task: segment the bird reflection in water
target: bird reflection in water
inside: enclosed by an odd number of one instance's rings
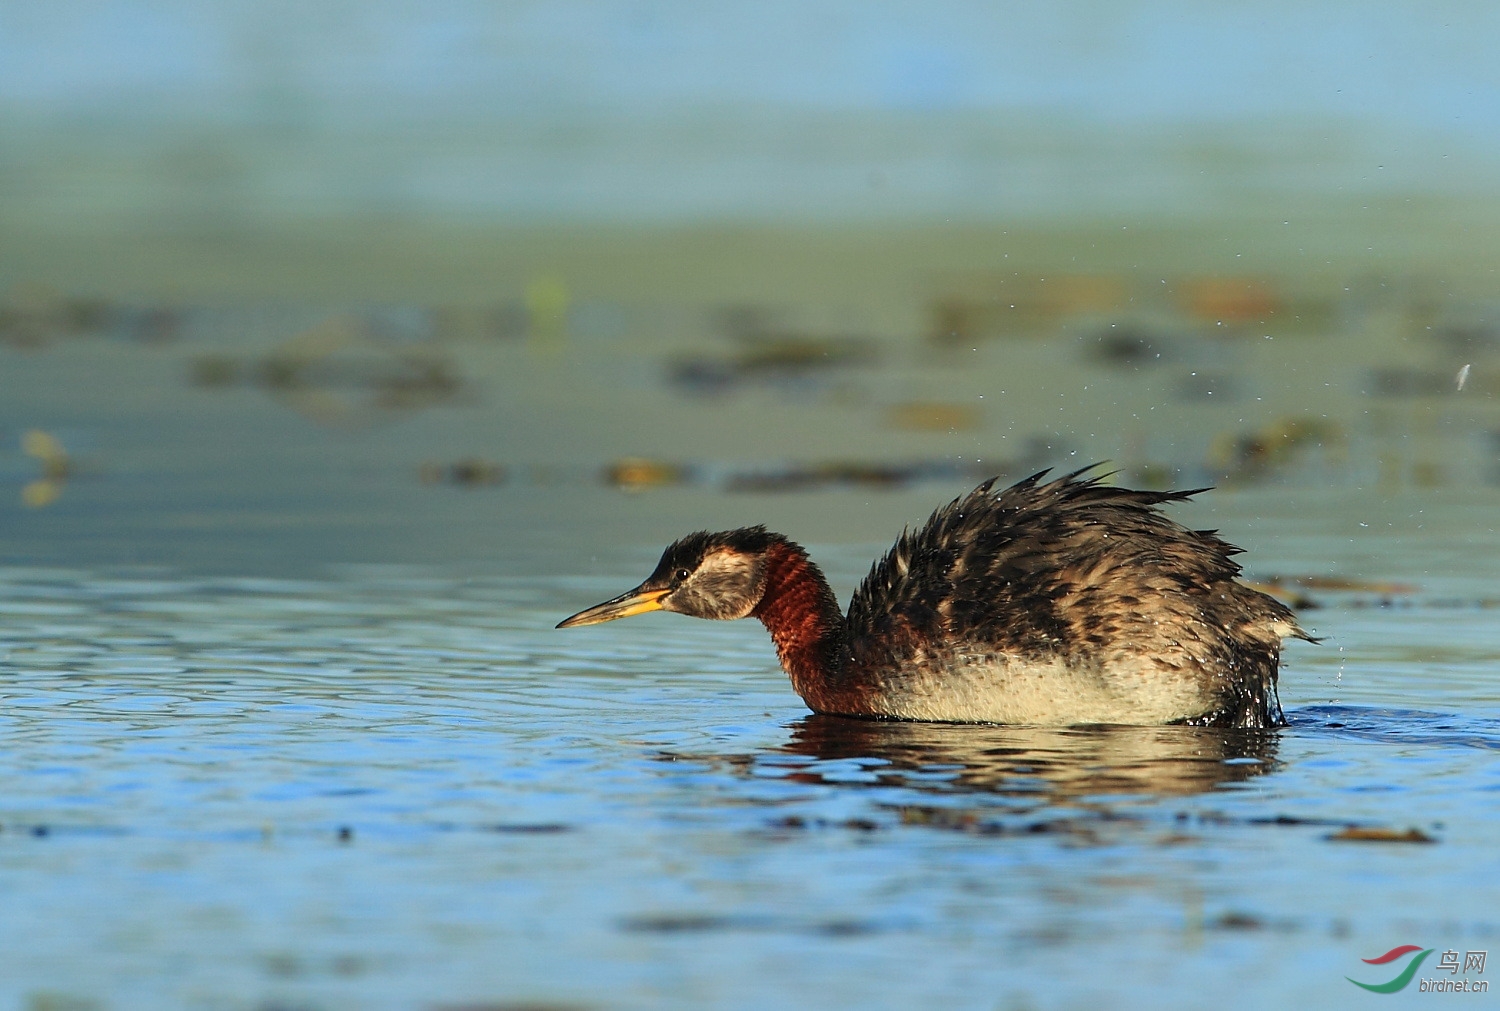
[[[1029,799],[1040,804],[1090,805],[1091,800],[1124,796],[1188,796],[1251,780],[1277,768],[1277,737],[1273,731],[1237,728],[1108,726],[1028,727],[873,721],[813,714],[792,724],[792,736],[782,747],[752,755],[723,757],[743,773],[816,784],[894,786],[945,794],[979,793]]]

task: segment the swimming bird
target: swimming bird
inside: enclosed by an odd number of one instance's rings
[[[906,530],[855,590],[846,616],[825,578],[800,545],[761,526],[690,534],[667,547],[653,573],[639,587],[563,620],[558,628],[595,624],[660,609],[710,619],[758,618],[769,631],[782,666],[799,696],[816,713],[893,720],[1046,725],[1171,723],[1264,728],[1286,723],[1276,692],[1281,646],[1288,636],[1311,640],[1285,604],[1238,581],[1237,549],[1210,530],[1192,530],[1168,518],[1158,507],[1209,490],[1149,491],[1110,486],[1091,466],[1046,482],[1044,470],[996,493],[993,478],[938,510],[917,531]]]

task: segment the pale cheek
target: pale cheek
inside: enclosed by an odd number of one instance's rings
[[[754,606],[754,600],[745,590],[743,580],[711,579],[681,589],[664,602],[668,609],[707,619],[722,620],[732,620],[748,616]]]
[[[743,593],[711,588],[707,593],[695,593],[692,602],[695,606],[697,613],[705,617],[718,620],[733,620],[747,616],[754,605]]]
[[[759,598],[759,569],[747,558],[726,554],[716,554],[706,558],[690,583],[679,590],[666,604],[671,609],[708,619],[733,620],[749,616]]]

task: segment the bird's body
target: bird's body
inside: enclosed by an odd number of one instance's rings
[[[691,535],[669,546],[652,576],[632,592],[567,619],[560,626],[588,624],[660,608],[708,618],[757,617],[766,625],[794,689],[815,712],[868,718],[1020,724],[1207,724],[1259,728],[1284,723],[1276,689],[1281,643],[1288,636],[1307,637],[1284,604],[1237,581],[1236,549],[1209,531],[1192,531],[1161,514],[1159,504],[1186,499],[1196,492],[1150,492],[1111,487],[1078,472],[1043,484],[1040,473],[995,494],[990,481],[939,510],[918,530],[905,533],[854,592],[846,617],[819,569],[799,545],[762,527]]]

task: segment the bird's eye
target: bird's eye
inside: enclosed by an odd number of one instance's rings
[[[687,580],[690,575],[690,571],[684,567],[676,571],[675,576],[676,581],[683,582]]]

